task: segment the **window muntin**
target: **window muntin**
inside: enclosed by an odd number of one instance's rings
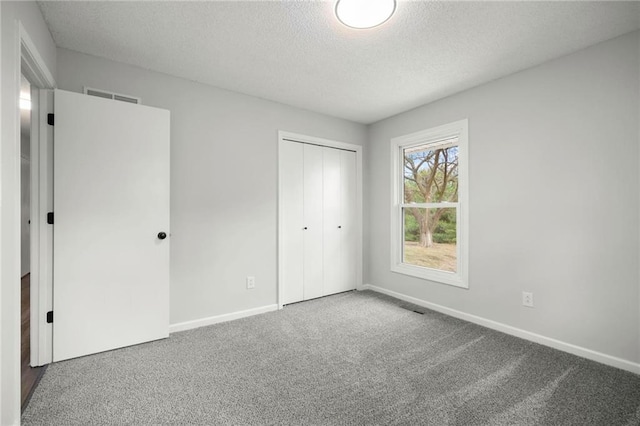
[[[392,215],[392,267],[393,271],[467,288],[466,260],[467,256],[466,227],[466,165],[467,121],[463,121],[393,139],[394,205]]]

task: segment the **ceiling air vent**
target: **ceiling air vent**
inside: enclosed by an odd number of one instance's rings
[[[88,95],[109,99],[131,103],[137,104],[141,104],[141,98],[136,97],[127,95],[119,94],[98,89],[91,88],[87,87],[84,87],[84,93]]]

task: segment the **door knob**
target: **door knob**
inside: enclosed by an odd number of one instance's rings
[[[164,232],[159,232],[157,236],[158,238],[158,239],[162,240],[166,238],[167,236],[168,235]]]

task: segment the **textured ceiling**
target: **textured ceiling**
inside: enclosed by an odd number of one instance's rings
[[[39,4],[56,44],[61,47],[118,61],[231,90],[363,123],[370,123],[582,48],[640,28],[640,2],[441,2],[399,1],[395,15],[382,26],[367,30],[355,30],[342,26],[333,15],[334,2],[287,1],[227,2],[75,2],[44,1]]]

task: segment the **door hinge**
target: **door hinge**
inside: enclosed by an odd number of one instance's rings
[[[53,323],[53,311],[48,311],[46,315],[46,322],[49,323]]]
[[[53,225],[54,223],[54,213],[52,212],[48,212],[47,215],[47,224]]]
[[[47,116],[47,121],[48,125],[54,126],[54,114],[52,113],[48,113]]]

